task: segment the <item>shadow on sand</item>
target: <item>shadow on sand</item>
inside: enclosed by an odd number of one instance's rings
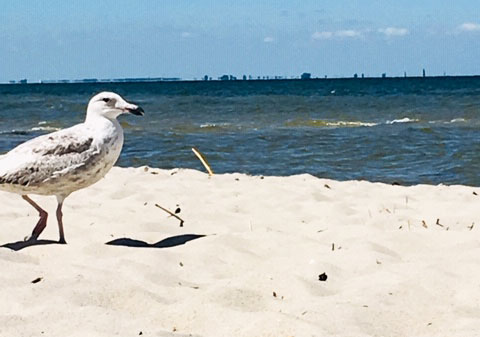
[[[7,248],[16,251],[18,251],[28,247],[40,245],[60,244],[64,244],[58,241],[48,240],[27,240],[25,241],[21,241],[4,244],[5,245],[0,246],[0,248]]]
[[[108,245],[122,246],[140,248],[168,248],[177,246],[182,245],[190,241],[201,238],[207,235],[191,234],[184,234],[182,235],[173,236],[162,240],[156,243],[150,244],[146,242],[138,240],[127,238],[122,238],[116,239],[106,243]]]
[[[106,243],[108,245],[121,246],[139,248],[168,248],[177,246],[182,245],[190,241],[206,236],[207,235],[193,234],[183,234],[185,235],[180,235],[169,237],[160,241],[156,243],[150,244],[146,242],[138,240],[128,238],[124,238],[116,239]],[[29,240],[25,241],[21,241],[8,243],[0,246],[0,248],[6,248],[10,249],[14,251],[18,251],[29,247],[41,245],[62,244],[61,242],[50,240]]]

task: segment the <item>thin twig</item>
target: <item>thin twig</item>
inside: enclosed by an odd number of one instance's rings
[[[204,166],[208,172],[210,176],[213,176],[214,173],[213,172],[204,156],[195,148],[192,148],[192,150],[194,153],[198,158]]]
[[[155,206],[161,209],[166,212],[172,216],[176,218],[180,221],[180,227],[183,227],[184,221],[184,220],[169,210],[157,204],[155,204]]]

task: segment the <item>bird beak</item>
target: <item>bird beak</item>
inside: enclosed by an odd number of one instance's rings
[[[144,114],[144,109],[136,105],[132,104],[127,104],[124,108],[123,110],[126,112],[130,113],[134,115],[143,116]]]

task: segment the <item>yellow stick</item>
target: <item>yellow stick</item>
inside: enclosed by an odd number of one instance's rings
[[[212,175],[214,174],[205,158],[204,157],[196,148],[192,148],[192,150],[194,153],[198,158],[204,166],[208,172],[210,176],[214,176]]]
[[[161,209],[166,212],[172,216],[176,218],[180,221],[180,227],[183,227],[184,221],[184,220],[169,210],[163,207],[158,204],[155,204],[155,206]]]

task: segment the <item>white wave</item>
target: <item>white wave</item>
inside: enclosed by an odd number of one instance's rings
[[[289,127],[371,127],[379,125],[373,122],[351,121],[341,121],[343,120],[338,121],[326,120],[313,119],[311,120],[291,120],[286,122],[285,125]]]
[[[47,124],[47,121],[42,121],[38,122],[38,125],[43,125]]]
[[[29,129],[18,129],[4,130],[0,130],[0,134],[11,134],[26,135],[32,132],[37,131],[57,131],[61,129],[61,128],[54,127],[48,126],[44,126],[46,127],[33,127]]]
[[[432,124],[439,124],[437,123],[444,124],[461,123],[467,122],[466,121],[466,119],[462,118],[456,118],[449,121],[442,120],[430,121],[427,123]]]
[[[229,123],[205,123],[200,125],[200,128],[213,128],[222,127],[226,127],[232,125]]]
[[[337,122],[326,122],[325,125],[328,126],[338,126],[357,127],[363,126],[366,127],[370,127],[378,125],[378,123],[373,123],[356,121],[352,122],[348,121],[339,121]]]
[[[48,126],[43,126],[45,127],[39,126],[41,127],[33,127],[28,131],[57,131],[61,129],[61,128],[54,127]]]
[[[386,122],[386,124],[404,123],[408,123],[419,122],[419,119],[411,119],[407,117],[400,119],[396,119],[389,121]]]
[[[24,135],[28,134],[28,131],[24,130],[21,130],[14,129],[10,130],[4,130],[0,131],[0,134],[15,134]]]

